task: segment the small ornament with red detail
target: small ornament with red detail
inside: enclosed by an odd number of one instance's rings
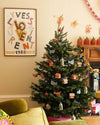
[[[45,96],[48,96],[48,93],[46,91]]]
[[[60,32],[63,30],[60,28],[57,30]]]
[[[57,43],[58,43],[58,41],[55,37],[54,42]]]
[[[77,75],[76,74],[72,74],[71,78],[74,80],[78,79],[77,78]]]
[[[53,67],[53,63],[52,60],[49,64],[50,67]]]
[[[68,77],[64,77],[66,78],[63,78],[62,82],[63,80],[63,84],[68,84]]]
[[[70,99],[74,99],[75,97],[75,93],[69,93],[69,97]]]
[[[42,74],[41,73],[41,78],[44,79],[44,75]]]
[[[56,73],[55,76],[55,78],[60,79],[61,78],[61,74],[60,73]]]
[[[47,57],[47,53],[44,53],[43,57]]]
[[[51,107],[49,104],[46,104],[46,108],[48,111]]]
[[[32,75],[35,77],[39,76],[38,75],[38,73]]]

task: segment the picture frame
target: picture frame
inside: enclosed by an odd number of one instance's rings
[[[32,8],[4,8],[4,48],[5,46],[4,51],[4,55],[7,56],[36,56],[37,50],[37,10]]]

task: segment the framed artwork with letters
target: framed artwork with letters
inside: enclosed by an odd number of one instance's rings
[[[4,8],[4,38],[5,48],[4,50],[5,56],[34,56],[36,55],[37,39],[37,11],[36,9],[22,8]]]

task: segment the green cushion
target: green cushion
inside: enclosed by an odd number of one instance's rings
[[[47,119],[46,115],[43,109],[44,108],[39,107],[35,108],[30,109],[26,112],[10,117],[12,118],[15,125],[49,125]]]
[[[62,121],[50,122],[49,125],[88,125],[88,123],[84,120],[71,120],[69,121]]]
[[[16,100],[12,100],[1,102],[0,103],[0,109],[1,109],[11,116],[14,115],[21,113],[22,113],[28,110],[28,107],[26,101],[23,99],[14,99]]]

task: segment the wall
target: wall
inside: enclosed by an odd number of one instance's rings
[[[29,88],[33,80],[35,81],[32,76],[33,70],[35,66],[35,61],[40,61],[42,56],[45,51],[44,49],[45,45],[49,42],[50,38],[51,40],[54,36],[54,31],[55,31],[57,27],[56,20],[57,22],[57,17],[63,14],[64,19],[63,24],[65,27],[65,31],[69,32],[68,33],[68,40],[72,42],[72,44],[76,45],[76,41],[79,36],[85,37],[87,36],[91,38],[93,37],[93,36],[97,38],[99,35],[99,22],[93,17],[88,8],[84,0],[0,0],[0,96],[1,100],[12,98],[21,97],[29,99],[29,101],[28,101],[31,105],[32,106],[36,106],[37,104],[30,101],[29,96],[30,98],[31,89]],[[5,57],[4,54],[4,41],[3,34],[4,30],[3,25],[4,22],[3,17],[3,8],[5,7],[9,7],[28,8],[36,8],[37,10],[37,56],[31,57]],[[99,16],[100,14],[100,1],[98,0],[89,0],[91,4],[91,5],[97,13]],[[85,27],[88,23],[92,25],[92,29],[90,34],[86,34],[85,31]],[[71,27],[71,22],[73,21],[76,20],[80,24],[75,28]]]

